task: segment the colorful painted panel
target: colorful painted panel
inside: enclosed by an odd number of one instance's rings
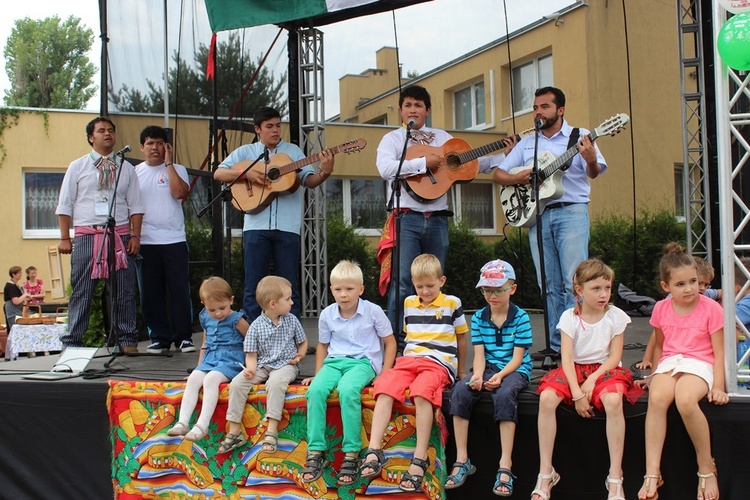
[[[248,441],[246,445],[230,453],[218,454],[219,445],[225,434],[228,385],[222,386],[218,404],[205,438],[194,443],[179,437],[170,437],[165,433],[175,421],[185,384],[180,382],[113,381],[109,382],[108,404],[113,451],[112,474],[115,498],[121,500],[142,499],[208,498],[217,500],[316,499],[393,498],[392,493],[398,493],[398,499],[445,499],[442,487],[446,476],[444,444],[446,429],[441,412],[437,412],[430,439],[428,452],[431,464],[419,493],[407,494],[398,489],[401,476],[407,470],[416,443],[415,408],[407,398],[406,404],[394,404],[394,416],[386,430],[384,449],[388,463],[380,477],[368,479],[360,478],[353,484],[337,487],[336,474],[343,458],[341,450],[342,432],[338,395],[335,391],[328,400],[326,433],[331,464],[317,481],[308,484],[302,483],[300,470],[304,465],[307,451],[306,434],[306,386],[292,386],[288,389],[282,420],[279,425],[279,443],[275,453],[262,452],[261,445],[265,430],[265,392],[263,386],[257,386],[249,395],[242,422]],[[374,405],[371,388],[366,388],[362,395],[362,445],[367,447]],[[191,422],[195,420],[200,409],[200,402]]]

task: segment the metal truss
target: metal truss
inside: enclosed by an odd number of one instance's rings
[[[709,173],[707,155],[707,137],[705,121],[705,78],[703,64],[703,45],[701,25],[701,0],[678,0],[679,52],[681,67],[680,79],[681,83],[683,136],[683,172],[684,212],[686,220],[686,239],[688,248],[693,255],[704,257],[711,263],[711,228],[709,194]]]
[[[303,222],[301,233],[302,261],[301,294],[302,316],[307,317],[316,317],[328,303],[328,282],[326,238],[327,233],[325,220],[326,210],[325,186],[312,189],[304,189]],[[299,87],[300,146],[307,156],[322,151],[325,147],[324,94],[323,33],[316,28],[298,30],[299,76]]]
[[[738,387],[738,382],[744,385],[750,380],[750,369],[739,369],[750,357],[750,352],[745,353],[738,361],[736,347],[735,326],[749,338],[748,331],[736,318],[735,311],[736,298],[743,296],[750,288],[750,272],[740,259],[750,251],[750,244],[746,244],[750,219],[750,208],[742,196],[742,178],[750,175],[750,144],[748,140],[750,124],[750,73],[736,71],[725,66],[719,56],[715,54],[714,76],[716,81],[717,138],[719,189],[720,239],[722,266],[722,287],[723,293],[725,354],[728,392],[741,396],[750,396],[750,391]],[[719,30],[726,20],[726,12],[716,1],[713,5],[713,40],[718,38]],[[738,282],[746,282],[735,294],[735,273],[745,274]]]

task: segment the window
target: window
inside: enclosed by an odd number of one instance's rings
[[[328,214],[341,214],[348,223],[359,229],[362,234],[370,236],[379,236],[387,215],[386,208],[386,183],[381,179],[330,179],[325,183],[326,191],[326,207]]]
[[[461,130],[473,128],[486,122],[485,116],[485,95],[484,82],[481,81],[454,92],[454,128]]]
[[[676,164],[674,168],[674,178],[675,200],[675,214],[678,220],[684,221],[686,216],[685,211],[684,170],[683,164]]]
[[[553,85],[553,75],[552,54],[537,58],[522,65],[518,66],[512,69],[513,89],[513,110],[515,114],[527,112],[533,108],[534,92],[539,88]]]
[[[468,222],[478,234],[495,234],[495,209],[493,184],[475,181],[470,183],[454,184],[449,194],[449,209],[454,211],[456,220],[463,220]]]
[[[65,172],[49,172],[31,171],[23,173],[23,190],[24,202],[23,217],[24,221],[23,236],[30,238],[59,238],[58,218],[55,212],[58,202],[60,189]]]

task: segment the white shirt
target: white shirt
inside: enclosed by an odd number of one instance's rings
[[[403,126],[385,135],[378,146],[377,153],[376,165],[382,178],[388,181],[387,200],[391,195],[391,182],[397,173],[406,136],[406,130]],[[419,212],[427,212],[448,209],[447,193],[429,203],[423,203],[413,198],[406,189],[401,189],[400,207],[409,209]],[[404,160],[401,170],[401,177],[408,177],[427,173],[426,158],[421,157],[408,160]],[[479,157],[479,169],[481,173],[489,173],[498,166],[505,156],[501,153],[498,155]],[[435,133],[434,140],[428,146],[440,147],[453,137],[444,130],[422,127],[420,131]],[[409,147],[415,145],[414,141],[410,141]]]
[[[631,322],[631,318],[624,312],[611,304],[602,318],[596,324],[590,324],[582,320],[580,316],[576,315],[573,308],[567,310],[563,313],[557,326],[562,333],[573,339],[573,357],[575,363],[582,364],[602,363],[608,359],[610,342],[614,337],[623,333],[627,325]]]
[[[183,209],[181,200],[175,198],[171,195],[168,172],[165,164],[151,166],[143,162],[134,167],[139,180],[144,213],[141,236],[141,244],[148,245],[162,245],[182,242],[186,240]],[[174,168],[178,176],[187,184],[189,181],[186,167],[174,163]]]
[[[99,171],[93,164],[102,155],[92,150],[92,152],[72,162],[68,167],[61,186],[56,215],[66,215],[72,217],[73,226],[83,226],[104,225],[107,221],[107,213],[102,213],[103,203],[97,204],[97,200],[106,200],[107,207],[111,202],[114,189],[98,190]],[[122,170],[115,199],[115,225],[121,225],[128,224],[131,215],[144,213],[138,180],[134,168],[129,162],[125,161],[122,165]]]

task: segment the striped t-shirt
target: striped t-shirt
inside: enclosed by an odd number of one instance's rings
[[[406,333],[406,346],[404,350],[404,356],[426,357],[437,362],[448,371],[451,381],[455,380],[458,368],[457,349],[457,335],[462,335],[468,333],[468,326],[465,319],[460,300],[456,297],[441,293],[431,304],[423,304],[417,295],[412,295],[405,299],[404,306],[404,329]]]
[[[476,312],[472,318],[471,327],[471,340],[473,345],[483,345],[486,361],[494,366],[500,371],[512,360],[515,347],[521,347],[525,348],[522,364],[515,370],[531,378],[532,363],[528,350],[532,344],[532,332],[528,314],[514,304],[510,302],[506,319],[500,329],[492,322],[490,308],[486,307]]]

